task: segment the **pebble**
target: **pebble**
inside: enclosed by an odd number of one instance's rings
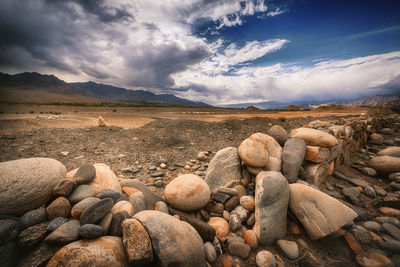
[[[221,239],[229,235],[230,231],[229,223],[224,219],[219,217],[210,217],[210,221],[209,219],[208,223],[209,224],[215,228],[216,232],[216,236],[220,239]]]
[[[234,196],[232,197],[227,201],[226,202],[224,206],[227,211],[231,211],[238,205],[240,201],[238,196]]]
[[[233,255],[238,256],[243,259],[246,260],[249,255],[251,249],[250,246],[245,243],[241,242],[233,241],[235,242],[230,242],[228,245],[228,252]]]
[[[163,212],[167,214],[169,214],[169,210],[167,205],[166,203],[162,201],[159,201],[155,203],[155,210]]]
[[[161,169],[166,169],[167,168],[167,164],[163,163],[161,163],[160,166]]]
[[[246,209],[250,211],[253,211],[255,207],[255,200],[253,196],[242,196],[240,199],[240,205]]]
[[[111,189],[103,189],[105,190],[101,190],[97,195],[98,198],[101,199],[109,198],[113,199],[114,203],[118,202],[121,198],[121,193],[115,191]]]
[[[50,222],[47,227],[47,231],[50,232],[54,231],[55,230],[63,224],[67,222],[69,219],[63,217],[59,217],[57,218],[56,218],[50,221]]]
[[[277,244],[280,249],[282,250],[286,257],[287,257],[291,260],[294,260],[298,258],[300,254],[300,252],[297,243],[293,241],[283,240],[278,240],[276,244]]]
[[[137,191],[129,196],[129,201],[132,205],[134,209],[134,212],[137,213],[143,210],[145,210],[145,198],[144,194],[140,191]]]
[[[231,231],[235,231],[239,229],[241,225],[241,221],[239,215],[235,214],[237,213],[232,213],[230,214],[229,223],[229,227]]]
[[[34,225],[38,224],[46,220],[46,213],[45,209],[41,208],[37,209],[35,209],[27,212],[20,217],[20,221],[22,225],[23,228],[27,228]]]
[[[231,196],[226,194],[220,193],[214,193],[212,196],[212,200],[216,202],[218,202],[224,204],[230,197]]]
[[[373,252],[367,252],[356,255],[355,259],[358,264],[363,267],[372,267],[370,266],[379,267],[392,266],[392,262],[385,256],[379,253]]]
[[[259,251],[256,256],[256,263],[257,267],[276,267],[277,265],[275,257],[271,252],[264,250],[260,251]]]
[[[101,226],[93,224],[85,224],[80,227],[79,232],[80,236],[84,237],[85,238],[96,238],[102,235],[103,235],[104,230]]]
[[[111,224],[113,214],[109,213],[101,219],[99,223],[99,224],[103,229],[103,235],[107,235],[108,232]]]
[[[394,181],[400,180],[400,172],[396,172],[391,174],[388,176],[388,178],[389,180]]]
[[[126,211],[122,211],[118,213],[112,215],[112,218],[111,223],[109,229],[109,234],[113,236],[122,236],[122,224],[125,219],[131,218],[131,216]]]
[[[82,225],[87,224],[92,224],[96,223],[100,220],[110,211],[114,204],[113,200],[109,198],[106,198],[95,203],[86,208],[82,214],[81,213],[80,221]]]
[[[160,177],[164,176],[164,171],[158,171],[153,173],[150,175],[153,177]]]
[[[216,249],[215,249],[214,245],[209,242],[206,242],[204,245],[205,254],[206,256],[206,260],[210,263],[214,263],[216,261],[217,257]]]
[[[62,179],[54,188],[52,194],[55,197],[68,197],[73,190],[77,185],[76,182],[73,181],[69,179]]]
[[[240,216],[239,217],[241,221],[245,221],[247,219],[249,212],[249,211],[241,206],[237,206],[232,212],[232,213],[230,214],[235,213]]]
[[[164,183],[163,180],[156,180],[154,183],[155,186],[159,187],[163,187]]]
[[[400,210],[388,207],[380,207],[378,210],[383,214],[389,216],[391,216],[400,217]]]
[[[207,155],[203,152],[199,152],[197,155],[197,159],[201,161],[205,161],[207,159]]]
[[[248,217],[246,223],[248,226],[253,226],[255,222],[255,213],[251,213]]]
[[[96,196],[95,190],[93,186],[91,185],[81,184],[83,185],[79,185],[76,187],[68,198],[68,199],[71,204],[75,204],[86,198]]]
[[[46,208],[47,219],[50,220],[51,220],[58,217],[68,217],[70,213],[71,209],[71,206],[68,200],[64,197],[60,197],[56,199]]]
[[[96,170],[94,166],[92,165],[84,165],[80,167],[74,175],[72,179],[74,181],[79,185],[82,184],[88,184],[93,180],[96,175]]]
[[[148,170],[153,171],[157,169],[157,167],[153,165],[148,168],[150,169]]]
[[[219,189],[218,187],[218,192],[221,193],[229,195],[233,197],[233,196],[237,196],[238,194],[238,193],[235,189],[229,188],[220,187]]]
[[[134,209],[132,205],[129,201],[125,201],[121,200],[115,204],[114,205],[110,211],[113,215],[124,211],[127,212],[130,217],[133,216],[134,212]]]
[[[383,223],[382,225],[383,229],[387,232],[393,237],[397,240],[400,241],[400,229],[393,225],[388,223]]]
[[[45,238],[44,242],[48,244],[67,244],[72,242],[78,240],[79,234],[80,225],[79,221],[75,220],[71,220],[63,224],[55,230]]]
[[[366,229],[372,231],[376,232],[380,232],[382,229],[382,228],[381,224],[378,223],[374,221],[366,221],[368,222],[364,222],[363,225]]]
[[[258,140],[254,140],[249,138],[242,141],[242,142],[239,146],[238,151],[240,158],[247,164],[253,167],[264,167],[267,163],[269,159],[269,156],[268,151],[266,147],[263,143]]]
[[[241,197],[246,195],[246,188],[242,185],[236,185],[234,188],[234,190],[238,193],[237,195],[239,198],[240,200]]]
[[[247,245],[248,244],[253,250],[257,249],[258,245],[258,241],[256,233],[252,230],[247,230],[244,235],[244,239]]]
[[[76,219],[80,219],[80,217],[84,210],[91,205],[95,203],[100,201],[100,199],[95,197],[90,197],[85,199],[84,199],[79,202],[72,207],[71,212],[71,216]]]
[[[222,216],[226,221],[229,221],[230,219],[230,212],[226,210],[224,210]]]

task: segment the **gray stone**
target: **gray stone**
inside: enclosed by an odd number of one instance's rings
[[[66,175],[66,167],[57,160],[46,158],[29,158],[10,161],[0,163],[0,193],[0,203],[7,203],[7,205],[0,205],[0,214],[4,214],[20,216],[26,212],[37,208],[46,203],[51,197],[54,188]]]
[[[164,171],[158,171],[153,173],[150,175],[153,177],[160,177],[164,176]]]
[[[290,260],[294,260],[298,258],[300,254],[300,252],[297,243],[293,241],[283,240],[278,240],[277,243],[278,247],[284,252],[285,256],[289,258]]]
[[[228,252],[233,255],[235,256],[239,256],[241,258],[245,260],[249,255],[251,248],[250,246],[243,242],[239,242],[235,241],[236,242],[230,242],[228,245]]]
[[[296,138],[290,138],[285,144],[283,149],[282,156],[282,172],[288,181],[292,183],[296,182],[298,174],[304,159],[306,151],[306,143],[304,140]]]
[[[88,184],[93,180],[96,175],[96,170],[94,166],[92,165],[84,165],[80,167],[75,174],[72,179],[73,180],[79,185],[80,184]]]
[[[35,209],[27,212],[21,216],[20,221],[24,229],[34,225],[38,224],[46,220],[46,213],[45,209],[41,208],[37,209]]]
[[[85,209],[80,218],[81,225],[88,224],[93,224],[98,222],[99,221],[110,211],[114,204],[113,200],[109,198],[107,198],[95,203]]]
[[[242,222],[246,220],[248,216],[249,212],[249,210],[248,210],[243,207],[239,205],[240,206],[234,207],[236,208],[232,211],[231,215],[233,213],[237,214]]]
[[[134,209],[134,213],[137,213],[141,211],[145,210],[145,197],[143,193],[139,191],[134,193],[129,196],[129,201],[132,205]],[[156,204],[158,202],[157,200]]]
[[[206,259],[209,263],[214,263],[216,261],[217,257],[216,249],[215,248],[213,244],[209,242],[207,242],[204,244],[204,248]]]
[[[167,205],[166,203],[162,201],[158,201],[155,206],[155,210],[157,210],[163,212],[167,214],[169,214],[169,210]]]
[[[18,242],[21,248],[28,250],[32,248],[38,243],[42,241],[45,237],[47,233],[47,229],[48,223],[41,223],[36,225],[35,225],[28,228],[21,232],[19,236]]]
[[[97,195],[98,198],[101,199],[109,198],[113,199],[114,203],[118,202],[121,198],[121,193],[119,192],[117,192],[111,189],[103,189],[105,190],[101,190]]]
[[[226,202],[224,206],[227,211],[231,211],[239,204],[239,200],[240,201],[238,196],[234,196],[232,197]]]
[[[122,236],[122,225],[123,221],[132,217],[125,211],[123,211],[112,215],[112,218],[109,230],[109,234],[113,236]]]
[[[362,204],[362,200],[360,199],[361,195],[360,191],[356,188],[355,187],[351,187],[349,188],[344,188],[342,191],[342,192],[345,196],[349,198],[354,205],[359,206]]]
[[[120,181],[121,187],[131,187],[136,189],[142,192],[145,198],[145,207],[146,209],[153,210],[156,202],[159,201],[164,201],[161,197],[150,190],[149,191],[148,187],[137,179],[122,179],[124,180]],[[135,212],[136,214],[136,209]]]
[[[369,166],[376,170],[379,174],[388,175],[393,173],[400,172],[400,157],[384,156],[379,156],[372,158],[369,162]]]
[[[218,187],[218,192],[221,193],[226,194],[232,196],[236,196],[238,195],[237,191],[231,188],[227,188],[221,187],[219,189]]]
[[[229,226],[231,231],[235,231],[239,229],[241,226],[241,221],[240,217],[236,213],[232,213],[230,216],[229,222]]]
[[[92,185],[88,185],[84,184],[83,185],[79,185],[76,187],[68,198],[71,204],[75,204],[86,198],[96,196],[96,194],[93,186]]]
[[[226,194],[222,193],[214,193],[212,196],[212,200],[223,204],[230,198],[230,196]]]
[[[369,196],[370,197],[375,198],[376,196],[375,190],[370,186],[365,186],[363,191],[365,195]]]
[[[23,258],[18,264],[19,267],[32,267],[45,266],[49,259],[62,247],[60,246],[49,245],[44,243],[40,243],[37,247]]]
[[[103,235],[107,235],[108,232],[111,225],[112,219],[113,214],[112,213],[108,213],[107,215],[103,217],[99,223],[99,224],[103,229]]]
[[[255,224],[253,228],[258,238],[260,244],[265,245],[271,245],[278,239],[282,238],[286,234],[287,220],[287,210],[289,199],[289,185],[287,179],[279,172],[269,171],[271,172],[262,172],[256,176],[255,209]]]
[[[87,207],[91,206],[91,205],[100,201],[100,199],[95,197],[91,197],[84,199],[79,202],[72,207],[71,211],[71,215],[74,219],[78,219],[79,220],[81,215]]]
[[[205,255],[203,241],[195,229],[189,224],[179,220],[174,217],[159,211],[146,211],[148,210],[135,214],[134,218],[141,222],[148,232],[152,241],[153,249],[155,254],[159,260],[159,264],[163,266],[205,266]]]
[[[288,134],[286,130],[282,127],[278,125],[273,125],[267,132],[267,134],[274,138],[280,145],[280,146],[284,146],[284,145],[288,138]]]
[[[398,228],[400,228],[400,220],[394,217],[376,217],[375,220],[380,223],[382,224],[384,223],[388,223],[393,225],[397,227]]]
[[[368,230],[376,232],[380,232],[382,229],[382,228],[381,224],[378,223],[374,221],[368,221],[363,223],[364,228],[366,228]]]
[[[47,227],[47,231],[49,232],[53,232],[55,230],[63,224],[67,222],[68,220],[68,219],[63,217],[60,217],[56,218],[50,221],[50,222]]]
[[[80,223],[76,220],[70,220],[59,227],[50,234],[45,238],[44,242],[48,244],[67,244],[75,241],[78,240],[79,234]]]
[[[207,174],[205,180],[208,185],[212,191],[220,187],[227,187],[231,188],[240,183],[241,177],[241,163],[237,149],[232,147],[227,147],[217,152],[213,159],[211,161],[207,170]]]
[[[393,225],[389,223],[383,223],[382,225],[383,229],[387,232],[393,237],[397,240],[400,241],[400,229]]]
[[[84,224],[86,225],[82,225],[79,230],[79,235],[85,238],[96,238],[102,235],[103,235],[104,230],[101,226],[93,224]]]
[[[20,222],[16,220],[8,219],[4,219],[6,220],[0,220],[0,246],[9,241],[17,237],[21,230],[22,226]]]
[[[361,170],[360,171],[364,174],[371,177],[375,177],[377,174],[376,170],[372,169],[374,168],[367,167],[363,167],[359,169]]]

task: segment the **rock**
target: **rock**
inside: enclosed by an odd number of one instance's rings
[[[192,211],[200,209],[205,206],[208,202],[210,198],[210,189],[206,183],[199,177],[195,175],[191,174],[185,174],[176,178],[169,183],[166,187],[164,191],[164,196],[167,202],[172,206],[178,209],[185,211]]]
[[[400,157],[400,147],[398,146],[391,146],[382,150],[377,153],[378,156],[387,156]]]
[[[46,212],[48,220],[51,220],[58,217],[68,217],[70,213],[71,209],[71,206],[68,200],[64,197],[60,197],[55,200],[46,208]]]
[[[207,170],[205,181],[208,185],[211,191],[215,190],[216,188],[223,187],[232,187],[239,184],[242,178],[241,171],[241,163],[237,149],[232,147],[227,147],[217,152],[213,159],[211,161]]]
[[[201,161],[205,161],[207,159],[207,155],[203,152],[199,152],[197,156],[197,159]]]
[[[214,263],[216,261],[217,257],[216,249],[215,248],[213,244],[209,242],[207,242],[204,244],[204,248],[206,259],[209,263]]]
[[[48,245],[44,243],[40,243],[38,246],[19,262],[18,265],[20,267],[45,266],[46,264],[50,259],[61,247],[59,246],[54,246]]]
[[[117,203],[121,198],[122,197],[120,192],[117,192],[111,189],[103,189],[105,190],[101,190],[97,195],[98,198],[101,199],[109,198],[113,199],[114,203]]]
[[[248,226],[253,226],[255,222],[255,213],[251,213],[250,216],[248,216],[246,223]]]
[[[155,203],[158,201],[165,201],[161,197],[150,190],[149,190],[147,186],[138,180],[136,179],[124,179],[122,180],[121,181],[121,186],[124,187],[131,187],[141,191],[144,196],[145,200],[145,209],[154,210]],[[135,206],[132,202],[131,205]],[[135,212],[137,212],[136,209]]]
[[[363,223],[364,228],[366,228],[368,230],[376,232],[380,232],[382,230],[382,226],[378,223],[374,221],[368,221]]]
[[[296,182],[298,174],[304,159],[306,151],[306,143],[303,139],[291,138],[285,143],[282,154],[282,172],[290,184]]]
[[[74,219],[78,219],[79,220],[81,215],[87,207],[91,206],[91,205],[100,201],[100,199],[95,197],[89,197],[82,200],[73,206],[71,210],[71,215]]]
[[[326,147],[330,148],[336,145],[338,145],[338,140],[333,136],[325,132],[309,128],[298,128],[293,130],[289,133],[291,138],[296,138],[303,139],[307,144],[308,145]]]
[[[282,159],[282,148],[276,140],[272,137],[268,135],[261,133],[256,133],[250,136],[251,140],[258,141],[264,144],[267,149],[268,153],[268,161],[264,167],[263,168],[264,170],[269,171],[281,171]]]
[[[81,225],[88,224],[94,224],[101,220],[106,214],[110,211],[114,204],[113,200],[109,198],[105,198],[107,199],[104,199],[94,203],[85,209],[83,213],[81,214],[80,221]]]
[[[256,256],[256,263],[257,267],[276,267],[277,265],[275,257],[271,252],[264,250],[262,250],[258,252]]]
[[[98,119],[98,126],[101,127],[105,127],[106,125],[105,121],[102,116],[99,116]]]
[[[240,205],[246,209],[250,211],[253,211],[255,207],[255,200],[253,196],[242,196],[240,199]]]
[[[245,260],[249,255],[251,249],[250,246],[245,243],[236,241],[234,242],[230,242],[228,245],[228,252],[233,255],[235,256],[239,256],[241,258]]]
[[[246,193],[246,188],[242,185],[238,185],[234,187],[234,190],[237,191],[239,199],[243,196],[245,196],[247,192]]]
[[[304,166],[304,171],[306,172],[307,178],[307,182],[314,185],[318,186],[323,182],[325,181],[328,174],[328,166],[324,163],[309,163]]]
[[[93,224],[85,224],[81,226],[79,230],[79,235],[85,238],[96,238],[102,235],[103,235],[104,230],[101,226]]]
[[[61,266],[68,267],[101,266],[118,266],[122,267],[128,265],[128,260],[121,238],[112,236],[106,236],[91,240],[82,240],[69,244],[61,249],[52,257],[46,267],[56,267]]]
[[[219,193],[221,193],[229,195],[233,197],[233,196],[237,196],[238,194],[238,193],[235,189],[229,188],[227,188],[221,187],[217,189]]]
[[[400,210],[398,209],[396,209],[388,207],[380,207],[378,210],[383,214],[389,216],[400,217]]]
[[[361,195],[361,194],[359,190],[356,189],[358,188],[352,187],[348,188],[344,188],[342,191],[343,194],[350,199],[353,204],[357,206],[363,206],[361,205],[362,203],[360,199]]]
[[[55,230],[63,224],[67,222],[68,220],[68,219],[63,217],[60,217],[56,218],[50,221],[50,222],[47,227],[47,231],[50,232],[54,231]]]
[[[315,240],[327,235],[339,229],[348,222],[353,220],[358,216],[356,212],[346,206],[339,201],[332,197],[311,187],[297,183],[290,185],[290,196],[289,207],[294,214],[301,222],[311,239]]]
[[[94,166],[96,171],[96,175],[92,181],[90,183],[93,187],[97,195],[100,191],[101,191],[105,189],[111,189],[117,192],[122,193],[120,184],[117,177],[114,173],[110,168],[110,167],[105,164],[101,163],[98,163],[93,165]],[[75,169],[67,173],[67,178],[72,179],[78,170],[79,169]]]
[[[35,209],[27,212],[20,217],[20,221],[24,229],[34,225],[38,224],[46,220],[46,213],[45,209],[41,208],[37,209]]]
[[[381,196],[386,196],[387,194],[387,192],[381,187],[377,185],[373,185],[373,188],[376,193],[377,194]]]
[[[111,225],[112,220],[112,216],[114,216],[110,213],[107,214],[107,215],[103,217],[99,223],[99,224],[103,229],[103,235],[107,235],[108,232]]]
[[[258,241],[256,233],[252,230],[247,230],[244,235],[244,239],[247,245],[248,244],[253,250],[257,249],[258,245]]]
[[[376,252],[364,252],[366,253],[362,253],[355,256],[356,261],[360,266],[365,267],[379,267],[392,266],[392,263],[388,258],[381,254]]]
[[[330,151],[329,149],[325,147],[313,146],[308,145],[306,150],[305,159],[316,163],[319,163],[327,161],[330,155]]]
[[[74,181],[68,179],[64,179],[57,183],[57,184],[53,189],[52,197],[68,197],[73,190],[77,185]]]
[[[160,177],[164,176],[165,172],[164,174],[164,171],[158,171],[151,174],[151,176],[155,178],[156,177]]]
[[[393,173],[400,172],[400,157],[384,156],[379,156],[372,158],[369,162],[369,166],[377,171],[378,173],[386,175]]]
[[[125,211],[123,211],[112,215],[112,218],[109,230],[109,234],[115,236],[122,236],[122,225],[123,221],[132,217]]]
[[[17,237],[20,232],[22,227],[21,223],[16,220],[8,219],[4,219],[6,220],[0,220],[0,246],[9,241]]]
[[[242,222],[246,220],[248,216],[249,212],[248,210],[239,205],[240,206],[234,207],[236,208],[232,211],[231,215],[232,213],[236,213],[239,217]]]
[[[134,209],[131,203],[127,201],[122,201],[124,200],[120,201],[115,204],[114,205],[111,210],[111,212],[113,215],[117,213],[125,211],[127,212],[129,216],[133,216],[134,212]]]
[[[128,195],[128,197],[134,193],[139,192],[141,191],[137,189],[132,187],[122,187],[122,191],[127,195]]]
[[[260,244],[267,245],[271,245],[278,239],[282,238],[286,233],[287,210],[289,198],[289,185],[286,178],[281,173],[269,171],[271,172],[261,172],[256,178],[255,209],[255,224],[253,228],[257,235]]]
[[[51,197],[54,187],[65,177],[66,171],[66,167],[57,160],[46,158],[30,158],[1,162],[0,165],[0,193],[0,203],[7,203],[7,205],[0,205],[0,214],[4,214],[20,216],[26,212],[37,208],[46,203]]]
[[[230,197],[231,196],[226,194],[220,193],[216,192],[218,193],[213,193],[212,196],[212,200],[216,202],[224,204]]]
[[[388,179],[392,181],[395,181],[400,180],[400,172],[395,172],[397,173],[393,173],[388,176]]]
[[[144,195],[141,191],[137,191],[139,192],[134,193],[129,196],[129,202],[132,204],[134,212],[137,213],[143,210],[145,210],[145,199]],[[158,202],[157,200],[156,204]]]
[[[230,211],[231,211],[238,205],[240,201],[238,196],[234,196],[232,197],[226,202],[224,206],[225,206],[225,210]]]
[[[241,226],[241,220],[239,216],[235,213],[231,213],[230,216],[229,222],[229,226],[230,230],[234,232],[234,231],[238,230]]]
[[[44,242],[48,244],[67,244],[73,242],[77,240],[79,236],[80,223],[76,220],[71,220],[63,224],[51,233],[45,238]]]
[[[375,198],[376,196],[375,190],[370,186],[365,186],[363,191],[365,195],[366,195],[372,198]]]
[[[284,146],[285,142],[287,141],[288,137],[287,131],[282,127],[278,125],[273,125],[267,132],[267,134],[275,139],[280,145],[280,146]]]
[[[380,134],[373,133],[369,138],[369,143],[378,145],[382,145],[384,142],[384,137]]]
[[[163,213],[169,214],[169,212],[168,207],[166,203],[162,201],[158,201],[155,205],[155,210],[158,211],[165,212]]]
[[[366,175],[371,177],[375,177],[377,174],[376,170],[373,169],[368,167],[363,167],[359,169],[362,173]]]
[[[266,145],[262,142],[260,140],[248,138],[243,141],[239,146],[238,151],[240,158],[247,164],[253,167],[263,167],[267,164],[269,157],[268,151]]]
[[[94,197],[96,194],[93,186],[82,184],[84,185],[79,185],[75,188],[71,194],[68,199],[71,204],[75,204],[79,202],[84,199],[91,197]]]
[[[246,165],[246,170],[251,174],[255,176],[260,172],[263,171],[263,168],[259,167],[260,168],[249,166],[251,165]]]
[[[228,223],[225,219],[218,217],[210,217],[210,219],[208,222],[211,226],[215,228],[216,232],[216,236],[220,239],[229,235],[230,231],[230,227]]]
[[[123,239],[123,243],[128,255],[129,262],[134,265],[140,265],[149,263],[153,262],[153,252],[152,245],[150,237],[148,233],[144,227],[138,220],[134,219],[127,219],[122,223]]]
[[[42,241],[45,237],[47,233],[47,229],[48,223],[41,223],[30,227],[26,229],[20,233],[18,242],[19,242],[20,247],[27,250],[32,248],[38,243]]]
[[[16,266],[17,261],[20,257],[20,253],[17,242],[13,240],[6,242],[4,245],[0,246],[0,266],[7,266],[13,267],[11,266]]]
[[[157,258],[162,266],[205,266],[205,254],[202,239],[193,227],[187,223],[179,220],[174,217],[162,212],[154,211],[143,211],[134,215],[134,218],[141,222],[150,235],[154,252]]]
[[[300,252],[297,243],[293,241],[283,240],[278,240],[276,244],[277,244],[280,249],[282,250],[286,257],[290,259],[290,260],[294,260],[298,258],[300,254]]]
[[[72,179],[74,181],[79,185],[82,184],[88,184],[93,180],[96,175],[96,170],[94,166],[92,165],[84,165],[80,167],[74,175]]]
[[[393,237],[397,240],[400,241],[400,229],[393,225],[389,223],[383,223],[382,225],[383,229],[387,232]]]

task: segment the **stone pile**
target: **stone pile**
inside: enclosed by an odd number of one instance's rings
[[[262,133],[254,133],[236,147],[227,147],[217,152],[208,165],[209,152],[200,152],[190,165],[181,165],[182,172],[167,184],[143,183],[138,179],[118,179],[114,172],[105,164],[84,165],[67,173],[63,164],[53,159],[41,158],[23,159],[0,163],[0,247],[0,266],[134,266],[141,265],[170,266],[284,266],[284,262],[296,262],[305,266],[316,264],[321,260],[310,247],[317,243],[333,251],[340,257],[350,258],[362,266],[389,266],[400,262],[396,254],[400,253],[400,161],[399,116],[369,118],[365,117],[342,119],[331,122],[317,120],[289,132],[276,124]],[[152,186],[163,187],[163,195],[154,193]],[[167,169],[167,162],[160,162],[160,169]],[[386,186],[382,179],[388,181]]]

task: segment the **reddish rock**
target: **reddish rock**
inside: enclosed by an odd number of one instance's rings
[[[71,210],[71,206],[68,200],[64,197],[59,197],[50,204],[46,209],[46,211],[47,217],[49,221],[58,217],[63,217],[67,218],[68,217]]]
[[[308,145],[326,147],[330,148],[336,145],[338,145],[338,140],[333,136],[325,132],[313,129],[307,128],[299,128],[291,131],[290,136],[293,138],[297,138],[305,140],[307,144]]]
[[[208,222],[211,226],[215,228],[216,232],[216,236],[220,239],[229,235],[230,231],[229,224],[225,219],[218,217],[211,217],[209,221]]]
[[[52,195],[54,196],[52,197],[68,197],[69,195],[72,191],[77,185],[76,182],[73,181],[69,179],[63,179],[54,187]]]
[[[258,140],[254,140],[249,138],[243,141],[240,145],[238,149],[238,152],[241,159],[247,164],[253,167],[263,167],[267,164],[269,157],[268,151],[266,145]]]
[[[247,230],[244,235],[244,237],[246,244],[248,244],[251,248],[255,250],[258,246],[258,242],[256,234],[253,230]]]
[[[128,255],[129,262],[135,265],[138,265],[150,263],[153,261],[153,252],[151,240],[149,235],[144,227],[138,220],[134,219],[127,219],[122,223],[123,239],[123,243]]]

